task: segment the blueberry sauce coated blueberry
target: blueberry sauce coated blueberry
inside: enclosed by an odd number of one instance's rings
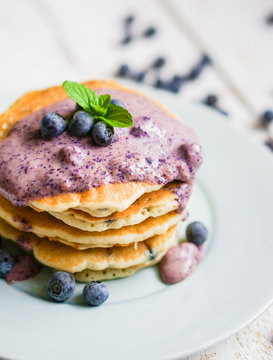
[[[100,146],[107,146],[111,144],[114,140],[115,136],[114,129],[110,126],[104,123],[100,122],[99,122],[95,124],[92,131],[92,138],[95,143]]]
[[[15,262],[13,257],[5,250],[0,249],[0,277],[3,277],[9,273],[13,269]]]
[[[273,111],[271,110],[268,110],[264,111],[264,112],[261,117],[261,122],[262,120],[263,125],[267,125],[271,123],[273,120]]]
[[[93,116],[83,110],[82,110],[75,112],[71,119],[70,120],[68,126],[68,131],[71,136],[83,137],[88,135],[90,132],[94,124],[94,120]]]
[[[191,242],[197,246],[199,246],[203,244],[206,240],[207,239],[208,231],[204,224],[203,224],[200,222],[196,221],[191,223],[187,226],[186,233],[188,241]]]
[[[61,271],[57,271],[59,272],[54,273],[52,277],[49,280],[47,286],[47,291],[50,297],[56,301],[59,302],[63,302],[67,300],[72,297],[75,291],[75,281],[74,277],[70,274],[66,272]]]
[[[115,98],[111,100],[110,104],[116,105],[121,107],[125,109],[126,109],[126,108],[125,104],[121,101],[122,100],[116,99]]]
[[[87,284],[86,284],[83,290],[82,294],[85,301],[88,305],[94,306],[98,306],[105,302],[107,299],[109,295],[108,289],[107,289],[106,285],[98,281],[93,281]]]
[[[61,134],[65,131],[66,127],[66,122],[62,116],[56,113],[48,113],[43,116],[43,117],[41,121],[40,128],[41,133],[42,137],[48,139],[59,136]]]

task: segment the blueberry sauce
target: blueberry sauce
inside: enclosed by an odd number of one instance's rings
[[[41,266],[37,262],[32,255],[27,254],[25,255],[21,255],[17,257],[16,262],[16,263],[11,271],[5,278],[8,284],[12,284],[16,282],[17,281],[21,281],[29,279],[33,277],[39,273],[41,269]]]
[[[112,144],[103,148],[93,143],[91,137],[79,138],[70,136],[66,131],[57,137],[48,140],[42,139],[39,131],[41,118],[45,113],[56,112],[66,118],[70,117],[75,109],[75,103],[70,99],[66,99],[42,109],[16,123],[12,128],[9,134],[0,144],[0,193],[16,206],[27,206],[32,200],[69,192],[80,192],[106,184],[141,181],[151,184],[164,184],[176,180],[188,182],[193,178],[202,161],[202,152],[197,138],[191,129],[166,113],[159,105],[140,95],[112,89],[99,89],[98,95],[107,93],[123,102],[128,110],[133,115],[134,124],[132,128],[115,128],[116,138]]]

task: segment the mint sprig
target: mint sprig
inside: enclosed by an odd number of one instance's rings
[[[93,116],[95,120],[104,122],[113,127],[129,127],[133,125],[133,121],[132,116],[126,109],[117,105],[110,104],[111,98],[109,94],[98,96],[94,91],[82,84],[70,81],[64,81],[63,87],[69,97],[82,107],[82,108]]]

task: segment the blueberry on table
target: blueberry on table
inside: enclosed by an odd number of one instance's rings
[[[90,132],[94,124],[94,120],[93,116],[85,111],[81,110],[76,112],[75,112],[71,119],[70,120],[68,126],[68,130],[69,134],[73,136],[82,137],[87,136]]]
[[[61,134],[65,131],[67,125],[66,122],[62,116],[56,113],[48,113],[43,116],[43,117],[41,121],[40,128],[41,133],[42,137],[48,139],[59,136]]]
[[[153,68],[158,69],[164,66],[166,62],[166,59],[162,57],[158,57],[154,62],[152,65]]]
[[[95,124],[92,131],[92,138],[95,143],[100,146],[107,146],[111,144],[114,141],[115,135],[113,127],[102,122],[99,122]]]
[[[5,250],[0,249],[0,277],[4,277],[5,276],[13,269],[15,262],[13,257]]]
[[[204,102],[204,103],[209,106],[215,106],[217,104],[218,100],[217,96],[213,94],[208,95],[205,99]]]
[[[151,26],[152,27],[149,27],[144,31],[143,36],[147,38],[154,36],[156,33],[156,28]]]
[[[128,75],[130,71],[130,69],[128,65],[126,64],[122,64],[119,69],[117,73],[118,76],[120,76],[124,77]]]
[[[273,121],[273,111],[269,110],[266,110],[262,115],[261,119],[263,124],[266,125],[267,125]]]
[[[110,104],[116,105],[121,107],[125,109],[126,109],[126,107],[122,101],[118,99],[115,99],[115,98],[111,100]]]
[[[121,43],[124,45],[126,45],[132,41],[132,36],[128,34],[122,39]]]
[[[206,240],[207,239],[208,231],[205,225],[200,222],[196,221],[189,224],[186,229],[186,233],[188,241],[193,243],[197,246],[199,246],[203,244]]]
[[[96,306],[100,305],[105,302],[109,295],[108,289],[107,289],[106,285],[98,281],[93,281],[87,284],[86,284],[83,290],[82,294],[84,299],[87,304],[92,306]]]
[[[125,20],[125,24],[131,24],[134,20],[134,16],[132,15],[130,15],[126,17]]]
[[[50,297],[56,301],[59,302],[63,302],[67,300],[72,297],[75,291],[75,281],[74,277],[70,274],[66,272],[61,271],[55,272],[48,282],[47,287],[47,291]]]

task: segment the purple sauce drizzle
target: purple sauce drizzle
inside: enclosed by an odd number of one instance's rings
[[[42,109],[16,123],[12,128],[9,134],[0,144],[0,193],[16,206],[25,206],[33,200],[44,197],[53,196],[68,192],[82,192],[90,188],[108,184],[133,181],[141,181],[152,184],[165,184],[174,180],[188,182],[193,178],[202,161],[202,154],[198,139],[190,128],[170,116],[156,104],[142,96],[122,91],[110,89],[99,89],[98,94],[108,93],[114,98],[120,99],[132,115],[134,120],[133,128],[115,128],[116,139],[110,146],[100,147],[93,144],[90,137],[82,138],[71,137],[66,132],[56,138],[49,140],[41,139],[39,131],[40,122],[43,115],[48,112],[56,112],[67,118],[75,111],[75,103],[69,98]]]
[[[32,255],[26,254],[28,255],[21,255],[16,259],[16,263],[13,268],[12,270],[5,278],[8,284],[13,284],[17,281],[21,281],[29,279],[33,277],[39,273],[41,269],[41,265],[37,263],[37,262]]]
[[[167,252],[162,259],[160,263],[160,274],[161,278],[165,283],[169,284],[173,284],[181,281],[188,277],[195,269],[197,265],[201,259],[203,254],[203,247],[198,247],[194,244],[189,242],[184,242],[184,243],[171,247]]]

